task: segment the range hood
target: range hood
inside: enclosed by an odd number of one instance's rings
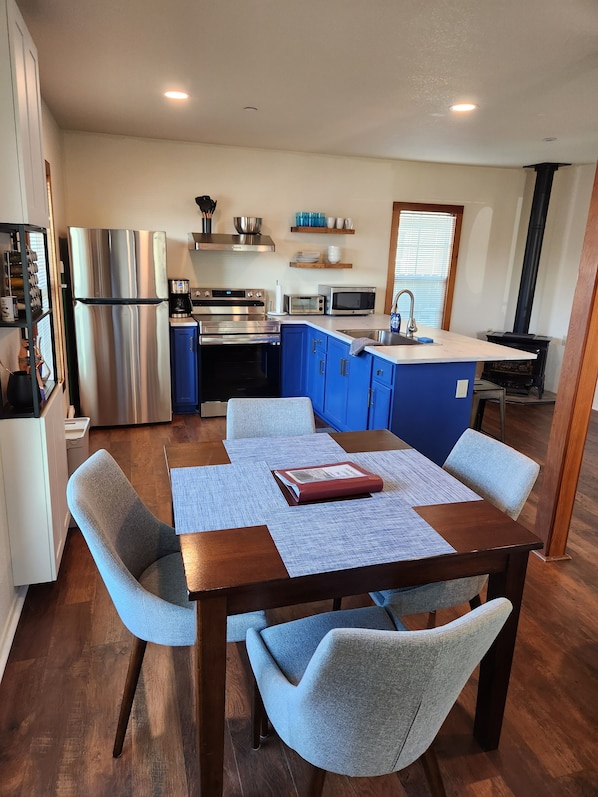
[[[275,245],[270,237],[262,234],[252,235],[197,233],[190,233],[189,249],[194,250],[215,251],[258,252],[268,252],[275,251]]]

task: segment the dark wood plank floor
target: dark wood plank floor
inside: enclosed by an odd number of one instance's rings
[[[121,759],[112,759],[111,750],[131,639],[117,617],[78,530],[70,534],[57,583],[30,587],[0,691],[0,794],[4,797],[163,797],[183,797],[197,780],[190,650],[149,646]],[[570,539],[571,561],[548,565],[532,554],[500,750],[484,754],[471,735],[475,687],[475,674],[434,742],[449,797],[596,797],[598,793],[598,576],[596,566],[598,551],[598,413],[593,414]],[[228,647],[225,797],[305,796],[309,768],[273,736],[258,753],[250,750],[249,707],[245,655],[238,645]],[[169,489],[162,448],[166,442],[222,439],[224,420],[178,415],[171,425],[91,431],[90,449],[107,448],[115,456],[147,504],[160,518],[171,520]],[[325,786],[325,797],[428,795],[420,766],[415,763],[399,777],[355,780],[330,775]],[[507,442],[544,463],[553,406],[507,406]],[[522,513],[523,524],[533,527],[537,489]],[[329,607],[322,605],[281,610],[281,617],[288,618]],[[495,407],[487,408],[486,427],[497,431]],[[364,595],[351,600],[355,606],[368,601]],[[438,620],[448,621],[454,613],[444,611]]]

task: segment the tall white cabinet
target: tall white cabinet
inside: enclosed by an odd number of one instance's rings
[[[0,0],[0,115],[0,221],[7,223],[23,223],[48,228],[48,214],[41,120],[41,107],[37,51],[14,0]]]
[[[4,407],[0,408],[0,453],[4,493],[14,587],[56,580],[68,529],[69,514],[66,502],[66,487],[68,472],[64,424],[65,406],[61,385],[54,385],[46,399],[30,413],[16,412]],[[0,185],[0,223],[3,227],[25,225],[40,227],[43,235],[48,225],[45,171],[43,151],[37,51],[14,0],[0,0]],[[21,339],[39,335],[53,341],[52,309],[50,293],[46,285],[43,307],[34,307],[30,288],[24,294],[24,309],[15,322],[0,321],[0,347],[6,367],[14,370]],[[19,236],[19,250],[24,251],[28,227],[21,226],[20,231],[11,234]],[[0,249],[6,249],[6,231],[0,234]],[[25,281],[28,268],[24,265],[21,282]]]

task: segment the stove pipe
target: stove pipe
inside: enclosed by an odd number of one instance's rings
[[[532,202],[521,276],[518,298],[514,322],[513,333],[528,334],[543,238],[554,173],[561,166],[567,166],[571,164],[557,163],[542,163],[524,168],[534,168],[536,172],[536,180]]]

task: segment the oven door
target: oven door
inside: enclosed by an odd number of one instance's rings
[[[198,351],[199,357],[199,373],[200,417],[226,416],[227,399],[235,397],[276,397],[280,395],[280,334],[255,334],[200,335]]]

